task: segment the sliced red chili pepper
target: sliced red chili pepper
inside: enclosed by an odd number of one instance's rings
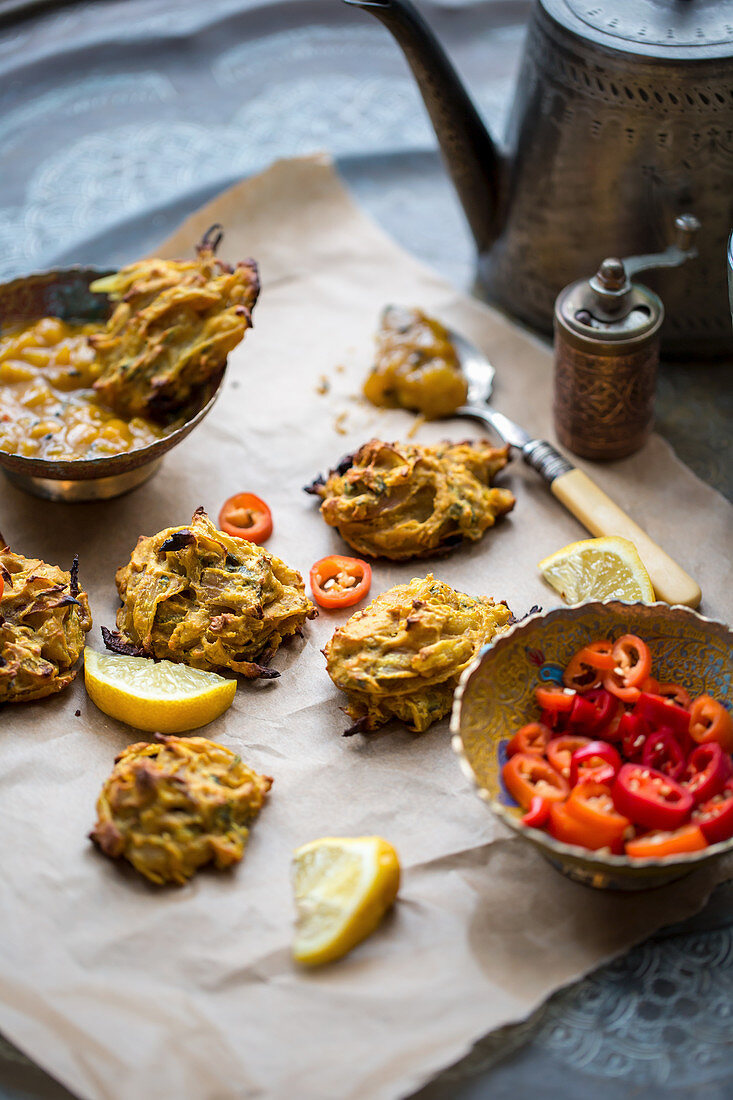
[[[584,662],[598,669],[607,670],[615,666],[615,661],[613,655],[613,649],[614,643],[609,639],[601,639],[590,643],[580,651],[583,657]]]
[[[692,701],[691,697],[684,687],[678,684],[669,682],[663,683],[658,684],[658,693],[669,701],[686,710],[690,708]]]
[[[647,693],[641,693],[633,709],[633,714],[642,718],[648,722],[650,729],[665,727],[671,728],[675,734],[687,735],[690,722],[690,713],[664,697]]]
[[[544,710],[562,712],[570,711],[574,703],[575,692],[564,689],[562,685],[556,684],[538,685],[535,691],[535,697],[539,706]]]
[[[552,801],[536,794],[531,800],[529,809],[521,818],[522,823],[530,827],[538,828],[544,825],[547,821],[549,817]]]
[[[589,831],[586,826],[568,813],[566,802],[553,802],[551,805],[547,829],[552,836],[564,843],[589,848],[592,845],[587,842],[589,838]]]
[[[616,710],[609,722],[596,732],[596,736],[610,742],[619,742],[622,740],[623,732],[621,728],[621,722],[626,713],[623,703],[617,698],[615,698]]]
[[[621,758],[617,750],[610,744],[604,741],[592,741],[574,752],[571,759],[570,784],[572,789],[577,784],[589,781],[598,784],[604,784],[612,782],[621,767]]]
[[[626,817],[616,811],[608,785],[591,781],[584,781],[573,788],[565,805],[568,814],[586,826],[591,843],[587,846],[595,848],[608,847],[616,854],[623,852],[624,835],[632,823]]]
[[[565,686],[577,691],[585,691],[601,685],[601,672],[597,665],[591,662],[588,657],[595,658],[595,654],[588,654],[586,646],[571,657],[563,673],[563,682]]]
[[[0,599],[2,599],[2,597],[4,589],[4,581],[2,576],[0,576]]]
[[[502,775],[505,786],[517,803],[525,809],[529,809],[533,797],[538,795],[552,801],[565,799],[570,791],[567,782],[544,758],[529,754],[519,753],[511,757],[503,766]]]
[[[644,742],[642,752],[642,763],[676,780],[680,779],[685,769],[686,760],[684,752],[677,739],[669,727],[663,727],[656,731],[649,733]]]
[[[612,669],[614,664],[613,651],[613,643],[610,638],[599,638],[598,641],[590,641],[586,647],[586,659],[589,664],[594,664],[596,669]]]
[[[532,722],[521,727],[507,745],[507,758],[519,752],[542,756],[551,737],[551,732],[544,724],[537,722]]]
[[[640,690],[641,691],[650,694],[659,694],[659,681],[652,676],[648,676],[638,685]]]
[[[590,743],[590,739],[584,736],[572,734],[564,734],[549,740],[546,750],[547,758],[551,765],[566,779],[570,777],[571,759],[574,752]]]
[[[592,850],[608,847],[615,851],[622,851],[622,841],[611,836],[603,829],[580,820],[569,810],[569,802],[552,802],[547,828],[551,836],[565,843],[582,847]]]
[[[559,732],[565,729],[566,724],[567,712],[562,712],[558,710],[553,711],[542,709],[540,715],[539,721],[553,731]]]
[[[594,704],[585,696],[577,693],[573,703],[573,707],[568,716],[568,726],[573,729],[579,730],[583,729],[589,733],[595,728],[598,717],[598,711]]]
[[[622,702],[629,703],[633,703],[637,701],[641,693],[639,688],[634,686],[625,686],[622,676],[614,669],[604,674],[602,684],[605,689],[619,698]]]
[[[715,844],[733,837],[733,780],[728,780],[723,789],[715,795],[696,806],[692,814],[692,822],[698,825],[709,844]]]
[[[717,742],[710,742],[698,746],[690,755],[681,783],[691,794],[696,803],[706,801],[721,791],[731,776],[732,771],[730,757],[725,753]]]
[[[221,508],[218,521],[220,529],[231,536],[241,538],[254,543],[261,544],[272,534],[273,526],[271,511],[265,502],[252,493],[243,492],[230,497]]]
[[[701,744],[713,741],[718,743],[727,753],[733,752],[733,718],[727,708],[709,695],[701,695],[693,701],[690,711],[690,719],[689,732],[693,740]]]
[[[651,668],[651,655],[648,647],[644,641],[635,635],[627,634],[619,638],[614,645],[612,653],[615,661],[615,669],[619,670],[618,675],[623,678],[623,688],[639,687],[650,674]]]
[[[633,762],[641,761],[644,747],[649,732],[649,727],[646,721],[636,714],[624,713],[619,720],[618,733],[622,748],[622,753],[627,760]]]
[[[334,555],[320,560],[313,565],[310,571],[310,584],[314,598],[319,605],[325,608],[334,609],[352,606],[368,594],[371,583],[371,568],[369,564],[359,559]]]
[[[612,795],[616,809],[634,823],[648,829],[673,830],[683,824],[690,815],[694,802],[691,793],[678,783],[662,773],[639,764],[627,763],[622,766],[613,784]]]
[[[698,851],[707,847],[707,842],[701,829],[697,824],[690,823],[682,826],[674,831],[655,831],[641,835],[626,843],[626,854],[633,858],[658,858],[669,855]]]
[[[620,704],[618,699],[603,688],[598,688],[584,694],[583,699],[588,702],[592,703],[596,711],[595,716],[587,727],[587,732],[599,734],[601,730],[609,726],[614,717],[620,712]]]

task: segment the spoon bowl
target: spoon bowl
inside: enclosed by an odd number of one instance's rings
[[[530,462],[528,447],[537,444],[526,431],[501,413],[490,408],[488,404],[492,394],[495,375],[495,369],[483,352],[458,332],[449,328],[448,333],[458,356],[462,371],[468,383],[467,403],[455,410],[454,415],[479,421],[501,439],[502,443],[521,449],[526,460]],[[563,470],[571,470],[570,466],[558,453],[553,451],[558,461],[564,463]],[[541,443],[542,447],[549,448],[549,444]]]

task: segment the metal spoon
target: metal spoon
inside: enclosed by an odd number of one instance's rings
[[[522,428],[503,414],[490,408],[488,403],[492,393],[495,369],[483,353],[460,334],[451,330],[450,336],[458,354],[468,385],[467,403],[457,409],[455,415],[477,420],[492,429],[504,442],[521,451],[524,460],[549,484],[551,492],[594,536],[621,536],[633,542],[648,572],[658,598],[668,603],[698,607],[702,593],[696,582],[581,470],[575,467],[547,441],[534,439]]]

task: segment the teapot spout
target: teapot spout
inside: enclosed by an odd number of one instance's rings
[[[426,22],[408,0],[343,0],[347,4],[367,10],[384,24],[399,44],[414,74],[439,142],[443,158],[452,179],[480,254],[488,250],[499,234],[502,222],[501,196],[504,173],[504,159],[483,123],[474,105],[445,52]]]

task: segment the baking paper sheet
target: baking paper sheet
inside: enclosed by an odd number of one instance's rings
[[[129,868],[104,859],[87,840],[97,794],[117,752],[139,736],[95,709],[79,680],[58,698],[0,710],[0,1031],[80,1096],[113,1100],[268,1098],[383,1100],[407,1094],[466,1051],[480,1034],[528,1015],[548,995],[659,928],[700,909],[714,884],[731,874],[731,861],[642,896],[606,894],[572,884],[493,819],[457,766],[445,720],[418,737],[395,724],[368,738],[342,739],[341,698],[325,673],[321,647],[348,613],[324,613],[272,661],[282,674],[277,681],[240,684],[233,707],[203,733],[237,749],[251,766],[275,777],[270,799],[255,825],[242,864],[231,873],[203,872],[184,888],[155,889]],[[459,293],[397,248],[351,201],[325,157],[282,162],[218,198],[186,222],[160,253],[186,256],[212,221],[225,225],[224,259],[258,258],[264,286],[252,331],[231,358],[223,394],[206,421],[165,459],[161,472],[140,490],[112,502],[70,505],[45,503],[0,484],[0,527],[16,550],[68,566],[77,551],[96,622],[88,642],[101,650],[100,624],[113,625],[117,602],[113,571],[126,560],[138,536],[186,522],[199,504],[215,516],[225,497],[245,488],[263,496],[273,508],[275,531],[268,548],[306,574],[314,560],[345,549],[300,487],[369,437],[402,438],[414,423],[409,414],[374,410],[357,397],[372,356],[378,313],[386,303],[416,304],[434,313],[484,348],[496,366],[495,405],[535,433],[551,437],[551,353],[498,313]],[[293,848],[320,835],[382,834],[397,847],[405,873],[399,903],[377,933],[341,962],[308,974],[290,960],[292,914],[288,867]],[[730,555],[733,508],[682,465],[660,438],[654,436],[641,454],[591,471],[599,483],[700,581],[704,613],[730,620],[733,601]],[[480,542],[427,564],[375,564],[372,594],[427,571],[470,593],[506,598],[516,614],[558,602],[535,571],[540,557],[585,534],[532,472],[515,462],[499,479],[516,493],[517,508]],[[418,442],[477,437],[480,429],[465,420],[420,427]]]

